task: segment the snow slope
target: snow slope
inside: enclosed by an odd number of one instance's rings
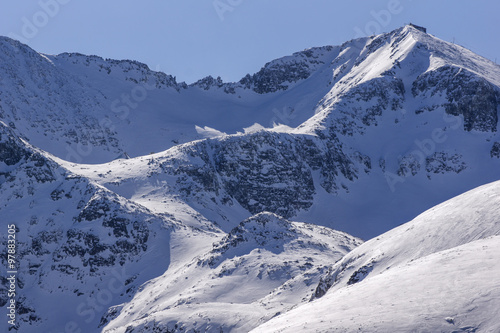
[[[110,324],[111,329],[125,330],[130,325],[147,332],[151,326],[212,328],[216,327],[250,329],[275,315],[309,299],[320,276],[332,260],[337,260],[362,242],[358,238],[323,227],[290,221],[270,213],[263,213],[246,220],[227,234],[176,197],[168,201],[160,213],[106,189],[89,178],[74,173],[58,163],[58,159],[18,138],[9,126],[0,122],[0,197],[2,204],[0,212],[5,221],[17,224],[18,308],[17,328],[24,332],[59,332],[66,329],[95,332]],[[8,280],[1,278],[0,301],[5,316]],[[6,245],[2,259],[1,277],[6,277]],[[232,311],[233,316],[219,310],[239,303]],[[144,320],[144,314],[156,320]],[[193,306],[197,314],[192,316]]]
[[[129,299],[143,283],[164,273],[172,262],[183,261],[205,251],[204,247],[223,236],[220,231],[205,232],[188,227],[171,215],[154,214],[147,209],[118,195],[87,179],[74,174],[52,161],[48,155],[17,138],[11,129],[0,122],[0,214],[5,227],[9,224],[16,224],[17,296],[17,329],[23,332],[61,332],[66,327],[87,332],[96,331],[101,319],[109,307]],[[2,237],[1,275],[0,294],[1,314],[6,317],[7,288],[7,254],[6,238]],[[196,235],[196,241],[188,240]]]
[[[164,331],[245,332],[268,320],[274,316],[308,300],[312,294],[313,288],[328,262],[339,259],[362,242],[351,236],[322,227],[296,222],[290,222],[276,215],[268,213],[261,213],[244,221],[219,242],[213,244],[212,250],[173,271],[169,270],[164,275],[145,285],[135,298],[123,306],[119,315],[104,328],[103,332],[150,332],[155,329]]]
[[[268,63],[260,72],[245,78],[239,83],[220,83],[212,78],[206,78],[188,87],[185,83],[178,83],[174,77],[149,69],[146,65],[130,60],[115,60],[72,53],[64,53],[56,56],[41,54],[18,42],[5,37],[0,37],[0,108],[3,120],[7,124],[15,124],[17,133],[29,139],[31,143],[63,159],[79,163],[101,163],[111,161],[125,152],[134,157],[165,150],[180,143],[227,133],[243,132],[256,123],[270,128],[275,123],[297,126],[314,114],[314,107],[327,88],[318,89],[317,71],[326,66],[338,51],[338,47],[316,48]],[[308,77],[310,82],[302,82]]]
[[[495,182],[475,189],[432,208],[411,221],[361,245],[335,264],[316,290],[314,300],[270,321],[254,330],[254,332],[295,332],[303,330],[318,332],[386,332],[390,331],[407,332],[497,332],[500,328],[497,318],[500,307],[500,284],[495,277],[500,271],[497,254],[500,249],[500,182]]]

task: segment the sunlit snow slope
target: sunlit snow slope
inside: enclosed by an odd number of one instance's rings
[[[316,299],[266,323],[252,332],[296,332],[301,331],[326,332],[498,332],[500,328],[498,318],[500,306],[500,282],[496,277],[500,272],[500,262],[497,257],[500,250],[500,182],[495,182],[475,189],[432,208],[411,221],[361,245],[335,264],[316,290]]]
[[[104,332],[150,332],[154,330],[173,331],[246,332],[275,316],[309,300],[319,279],[329,262],[337,260],[362,242],[349,235],[321,227],[295,222],[290,222],[271,213],[261,213],[244,221],[219,242],[213,244],[213,248],[206,254],[198,257],[173,271],[168,271],[162,276],[149,283],[128,303],[120,309],[120,314],[104,328]]]

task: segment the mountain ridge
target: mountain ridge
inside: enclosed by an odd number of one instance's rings
[[[0,37],[0,198],[0,214],[18,225],[21,310],[18,323],[22,330],[58,332],[68,323],[85,331],[138,332],[165,330],[249,331],[293,311],[330,298],[338,287],[360,290],[365,285],[384,285],[371,278],[385,270],[383,263],[393,259],[393,267],[412,263],[406,256],[402,261],[367,252],[372,243],[387,247],[385,252],[398,252],[382,241],[408,226],[392,229],[432,207],[470,189],[500,179],[500,138],[498,128],[500,97],[500,67],[462,48],[407,26],[388,33],[352,40],[341,45],[307,49],[265,64],[260,71],[233,83],[209,76],[189,85],[132,60],[121,61],[67,53],[54,56],[41,54],[12,40]],[[476,230],[467,223],[454,224],[447,236],[465,233],[467,260],[459,263],[464,267],[473,259],[475,245],[468,246],[478,234],[490,232],[487,222],[478,223]],[[410,270],[436,266],[443,257],[459,261],[455,243],[426,253]],[[421,240],[421,252],[430,244],[426,234],[439,235],[439,231],[415,228],[408,241]],[[7,280],[1,279],[0,303],[7,304]],[[391,281],[397,281],[400,270],[390,270]],[[491,250],[479,257],[490,263]],[[52,315],[59,310],[66,323]],[[479,204],[494,200],[478,196]],[[484,246],[494,247],[494,240],[485,240]],[[123,288],[113,292],[117,280]],[[111,288],[105,277],[114,277]],[[41,304],[57,304],[52,310]],[[459,317],[446,313],[457,323]],[[359,259],[352,256],[366,250]],[[370,240],[363,244],[359,237]]]
[[[108,164],[80,167],[74,170],[130,198],[135,195],[122,192],[125,179],[109,181],[107,176],[93,178],[92,173],[113,175],[111,167],[130,175],[130,181],[146,191],[140,201],[149,208],[162,210],[160,192],[169,197],[179,195],[228,232],[233,227],[227,220],[241,220],[262,211],[271,211],[289,218],[296,216],[301,220],[341,229],[365,238],[369,238],[415,216],[423,210],[475,186],[496,180],[498,176],[495,148],[500,139],[497,130],[500,89],[484,78],[472,73],[487,72],[492,64],[482,58],[455,54],[463,51],[460,47],[437,39],[407,25],[389,33],[355,40],[337,47],[315,48],[267,63],[268,72],[286,70],[280,63],[312,62],[320,68],[291,88],[253,97],[288,99],[297,91],[306,91],[303,96],[309,96],[321,84],[328,93],[317,102],[310,118],[301,123],[299,112],[290,106],[273,113],[275,121],[298,120],[296,128],[284,125],[267,127],[255,125],[235,134],[227,134],[214,127],[195,127],[198,132],[210,137],[178,145],[164,152]],[[357,197],[361,202],[374,201],[369,207],[377,213],[362,215],[347,201]],[[161,183],[173,176],[178,180],[166,190],[144,178],[143,186],[133,179],[143,179],[142,174],[150,174]],[[204,95],[238,97],[234,94],[200,88]],[[382,202],[363,192],[367,187],[384,194],[376,196],[386,199]],[[399,216],[387,216],[395,202],[403,208]],[[424,203],[418,208],[413,207],[414,198],[421,196]],[[180,160],[170,159],[170,152],[184,156]],[[320,205],[327,198],[339,204]],[[463,148],[469,145],[479,148],[473,152]],[[362,228],[356,227],[353,221],[364,221]],[[497,65],[489,74],[494,77],[499,70]],[[240,158],[241,153],[255,161],[251,162]],[[470,66],[470,70],[460,69],[460,63]],[[446,181],[445,191],[436,191]],[[429,197],[428,192],[436,192],[436,198]],[[189,193],[205,193],[195,198]],[[173,92],[176,97],[188,92],[183,93]]]
[[[214,243],[210,251],[188,263],[174,279],[166,274],[143,289],[133,301],[123,307],[120,314],[112,319],[108,325],[104,327],[103,332],[147,332],[153,330],[174,331],[247,331],[277,314],[306,301],[312,292],[310,287],[314,285],[323,271],[325,260],[337,260],[351,249],[360,244],[359,240],[347,234],[308,224],[288,221],[274,214],[268,213],[260,213],[243,221],[218,242]],[[136,311],[136,302],[145,305]],[[203,321],[197,321],[196,317],[203,317]],[[183,294],[178,298],[177,293]]]

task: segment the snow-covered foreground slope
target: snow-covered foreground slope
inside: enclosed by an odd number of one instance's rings
[[[179,267],[150,282],[129,302],[121,307],[120,315],[104,328],[103,332],[150,332],[156,330],[160,331],[185,332],[197,331],[210,332],[246,332],[273,317],[309,300],[320,276],[331,261],[338,260],[361,242],[351,236],[322,227],[296,222],[290,222],[271,213],[261,213],[244,221],[219,242],[213,244],[212,250]]]
[[[335,264],[317,288],[315,300],[278,317],[257,328],[252,332],[295,332],[300,331],[327,332],[496,332],[500,330],[498,318],[500,306],[500,282],[496,277],[500,272],[500,262],[497,257],[500,250],[500,182],[495,182],[475,189],[432,208],[411,221],[361,245]]]

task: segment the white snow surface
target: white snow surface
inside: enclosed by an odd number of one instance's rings
[[[309,300],[316,284],[329,262],[338,260],[353,248],[359,245],[361,241],[346,234],[333,231],[327,228],[296,222],[289,222],[271,213],[262,213],[243,222],[221,241],[213,244],[213,249],[207,253],[182,266],[171,268],[162,276],[146,284],[136,296],[122,308],[119,316],[104,327],[103,332],[149,332],[155,329],[187,331],[226,332],[246,332],[275,316]]]
[[[433,332],[498,332],[500,328],[498,320],[500,305],[500,281],[494,277],[500,273],[500,262],[497,255],[500,248],[500,182],[494,182],[480,187],[443,203],[429,210],[407,223],[363,244],[348,254],[331,268],[328,277],[333,284],[324,296],[273,319],[251,332]]]

